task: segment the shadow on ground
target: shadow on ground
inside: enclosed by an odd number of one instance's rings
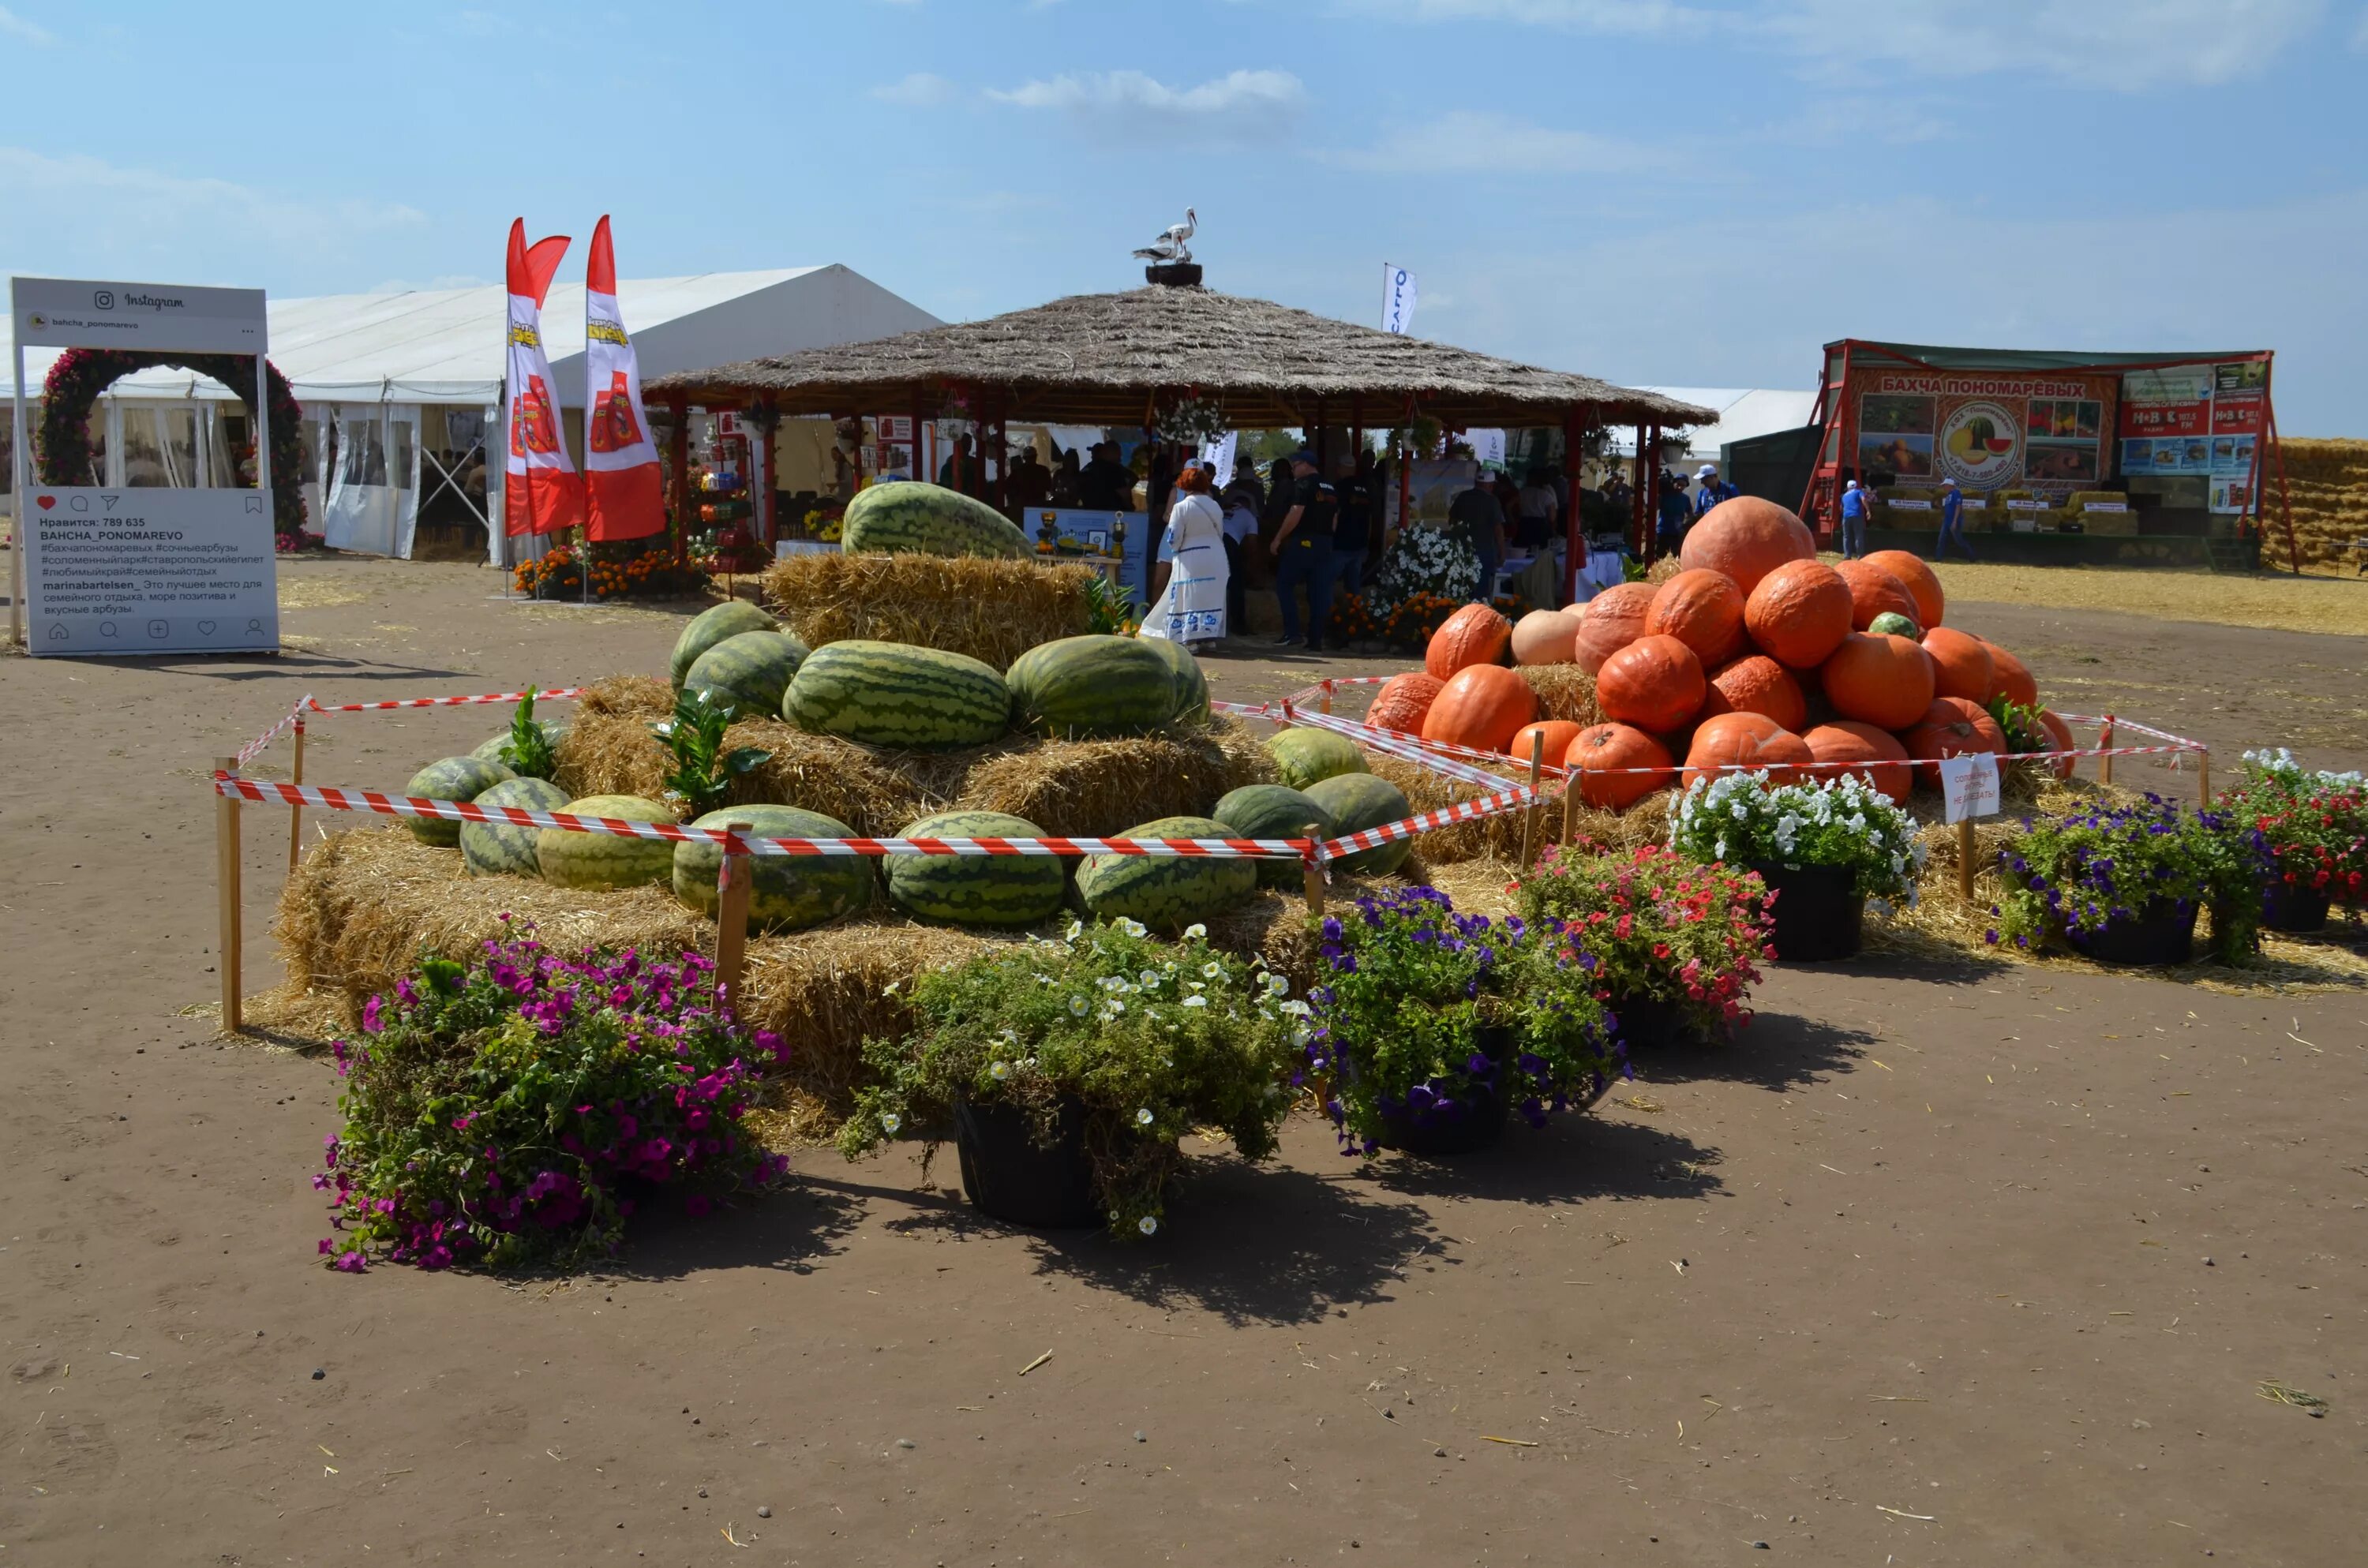
[[[1760,1012],[1731,1040],[1708,1043],[1688,1040],[1635,1053],[1632,1062],[1639,1080],[1649,1083],[1680,1083],[1716,1080],[1741,1083],[1778,1091],[1820,1081],[1854,1068],[1876,1036],[1790,1014]],[[1629,1092],[1615,1085],[1613,1097]]]

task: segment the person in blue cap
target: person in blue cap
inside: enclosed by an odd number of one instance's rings
[[[1294,484],[1292,502],[1270,545],[1276,559],[1275,586],[1280,602],[1283,631],[1278,645],[1316,646],[1328,621],[1334,574],[1332,555],[1338,499],[1333,486],[1320,477],[1313,451],[1303,447],[1290,458]],[[1301,636],[1297,594],[1303,585],[1306,590],[1309,614],[1306,637]]]
[[[1935,559],[1944,558],[1952,540],[1969,561],[1976,559],[1965,539],[1962,523],[1963,498],[1956,482],[1952,478],[1944,478],[1941,483],[1941,521]]]
[[[1840,503],[1840,552],[1844,560],[1862,558],[1867,552],[1868,493],[1853,479],[1846,482]]]

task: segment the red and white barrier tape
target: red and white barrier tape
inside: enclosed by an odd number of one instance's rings
[[[313,703],[310,710],[321,712],[374,711],[436,707],[513,703],[520,702],[528,694],[523,691],[465,696],[422,698],[328,705]],[[575,699],[582,695],[584,687],[564,687],[535,691],[536,700]]]
[[[237,755],[236,760],[243,768],[281,735],[289,733],[301,725],[304,716],[313,706],[314,699],[308,693],[299,700],[288,714],[261,734],[247,744]]]

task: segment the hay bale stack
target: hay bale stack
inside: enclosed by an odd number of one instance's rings
[[[651,722],[666,719],[673,710],[675,695],[668,682],[659,677],[617,674],[585,687],[576,707],[580,718],[634,718]]]
[[[1486,858],[1519,862],[1525,813],[1507,812],[1428,830],[1414,838],[1415,850],[1433,870]],[[1623,853],[1640,844],[1663,840],[1668,824],[1658,799],[1649,799],[1623,812],[1604,812],[1580,803],[1570,816],[1575,838]],[[1476,798],[1485,791],[1395,758],[1368,755],[1371,771],[1399,788],[1417,815]],[[1560,799],[1551,799],[1538,810],[1536,847],[1562,842],[1565,815]],[[1526,781],[1526,770],[1508,763],[1497,769],[1509,784]]]
[[[1180,728],[1165,733],[1121,739],[1037,742],[983,757],[966,774],[954,804],[960,809],[1000,812],[1019,816],[1063,836],[1115,836],[1132,826],[1167,816],[1206,815],[1224,794],[1245,784],[1269,781],[1275,777],[1271,758],[1238,722],[1219,718],[1204,728]]]
[[[2351,540],[2368,537],[2368,440],[2286,440],[2283,449],[2298,555],[2305,566],[2350,575],[2357,573]],[[2283,560],[2282,509],[2274,464],[2262,474],[2265,555]]]
[[[814,648],[848,638],[889,641],[964,653],[1002,670],[1029,648],[1088,631],[1088,585],[1098,574],[1090,567],[1019,561],[912,554],[852,556],[826,551],[789,557],[768,569],[761,579],[765,597],[791,631]]]
[[[1520,666],[1517,670],[1537,697],[1541,719],[1567,721],[1586,727],[1604,722],[1604,715],[1597,703],[1595,678],[1576,664]],[[1548,763],[1559,763],[1559,757],[1548,757]]]

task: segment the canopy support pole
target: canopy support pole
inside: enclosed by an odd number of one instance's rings
[[[1587,551],[1580,517],[1581,481],[1580,456],[1582,416],[1577,406],[1566,411],[1563,421],[1565,445],[1565,478],[1569,499],[1565,518],[1565,560],[1562,602],[1564,608],[1577,602],[1576,589]]]
[[[668,460],[674,497],[672,540],[674,559],[677,569],[685,564],[690,502],[689,484],[689,403],[679,396],[669,403],[672,422],[668,445]]]

